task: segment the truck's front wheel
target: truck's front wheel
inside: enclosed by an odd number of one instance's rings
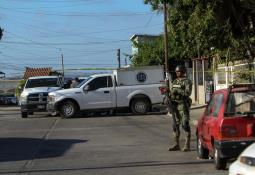
[[[77,109],[77,105],[73,102],[68,100],[69,101],[65,101],[61,103],[59,108],[60,114],[63,118],[70,118],[74,117],[76,113],[78,108]]]
[[[149,111],[149,107],[150,108],[148,99],[144,98],[135,98],[137,99],[133,99],[131,103],[131,109],[134,114],[145,114]]]

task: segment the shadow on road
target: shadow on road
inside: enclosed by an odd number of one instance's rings
[[[73,144],[82,143],[87,142],[87,140],[69,139],[52,139],[44,140],[46,139],[28,138],[0,138],[0,162],[14,161],[25,160],[38,159],[63,156],[62,155],[69,149],[70,149]]]

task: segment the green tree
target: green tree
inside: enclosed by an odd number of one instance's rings
[[[254,36],[255,14],[255,4],[254,0],[177,0],[144,0],[144,3],[151,5],[152,9],[159,12],[162,12],[162,4],[164,1],[168,3],[169,14],[168,18],[169,38],[169,60],[179,60],[188,59],[200,56],[204,56],[209,57],[216,54],[224,61],[229,61],[247,58],[253,61],[254,57],[255,34]],[[147,56],[152,55],[156,58],[160,57],[163,61],[163,46],[155,42],[155,45],[138,45],[139,52],[136,56],[138,59],[133,59],[140,64],[155,63],[160,63],[157,61],[153,62],[152,60],[148,61]],[[161,56],[155,57],[157,53],[161,54]],[[212,52],[211,48],[215,50]]]
[[[22,92],[26,82],[27,81],[23,79],[21,80],[20,80],[15,90],[15,95],[18,99],[19,98]]]
[[[162,37],[159,37],[152,40],[146,42],[138,43],[133,43],[133,44],[139,51],[134,55],[133,56],[132,60],[131,60],[134,66],[138,66],[155,65],[161,65],[163,64],[164,52],[164,48],[162,40]]]

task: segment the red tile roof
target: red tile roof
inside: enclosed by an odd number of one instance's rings
[[[45,68],[32,68],[26,67],[26,69],[24,73],[24,79],[27,79],[31,77],[40,76],[47,76],[51,75],[52,69],[51,67]]]

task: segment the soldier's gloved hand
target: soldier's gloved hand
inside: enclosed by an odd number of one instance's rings
[[[177,88],[173,88],[171,92],[174,94],[176,94],[178,89]]]
[[[171,92],[171,98],[173,98],[174,99],[176,95],[176,93],[175,92]]]
[[[175,90],[176,94],[180,94],[181,95],[182,94],[182,90],[181,89],[177,89]]]

